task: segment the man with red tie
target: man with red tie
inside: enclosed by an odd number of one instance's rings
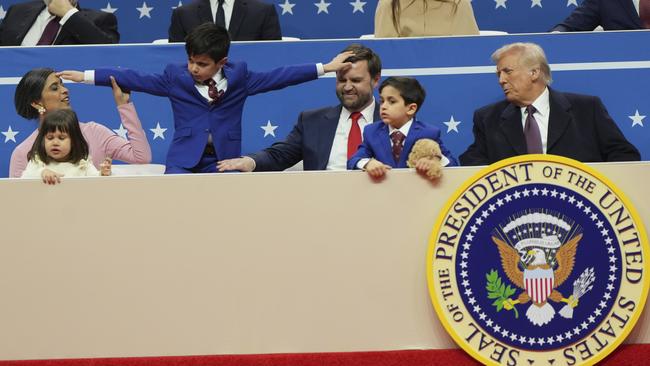
[[[555,26],[552,31],[566,32],[577,31],[590,31],[600,26],[605,30],[625,30],[650,29],[650,0],[584,0],[563,22]]]
[[[37,0],[13,5],[8,10],[4,19],[0,25],[0,46],[64,45],[79,44],[110,44],[119,42],[119,34],[117,30],[117,18],[112,14],[90,9],[79,8],[77,0]]]
[[[372,94],[381,77],[381,60],[371,49],[359,44],[352,44],[342,52],[351,51],[355,54],[345,61],[352,62],[352,66],[337,72],[336,85],[336,94],[340,102],[339,105],[301,112],[296,124],[284,141],[277,142],[265,150],[239,158],[230,159],[219,162],[218,167],[221,171],[232,170],[247,171],[280,171],[291,167],[303,160],[303,170],[345,170],[347,161],[357,150],[362,141],[362,133],[365,126],[379,120],[379,109]]]
[[[551,78],[551,71],[542,47],[532,43],[512,43],[504,46],[493,53],[492,58],[497,65],[496,69],[499,84],[505,94],[505,100],[481,108],[475,111],[473,125],[474,141],[460,157],[461,165],[488,165],[503,159],[524,154],[552,154],[567,157],[584,162],[635,161],[641,160],[639,152],[626,138],[608,113],[599,97],[560,92],[550,88]]]

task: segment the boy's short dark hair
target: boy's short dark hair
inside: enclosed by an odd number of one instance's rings
[[[366,60],[368,63],[368,70],[370,75],[373,79],[381,74],[382,65],[379,56],[373,52],[370,48],[357,43],[353,43],[346,47],[342,52],[353,51],[354,55],[346,59],[345,62],[350,62],[354,63],[358,61]]]
[[[382,82],[379,88],[380,94],[384,87],[390,86],[396,89],[407,104],[415,103],[417,106],[417,110],[419,110],[424,102],[426,96],[426,92],[417,79],[406,77],[389,77]]]
[[[70,154],[67,162],[75,164],[83,159],[87,159],[89,155],[89,147],[81,131],[76,113],[70,109],[59,109],[45,114],[43,121],[39,128],[39,132],[28,155],[28,159],[31,160],[37,156],[44,164],[49,164],[52,160],[46,153],[44,140],[46,135],[57,131],[68,134],[70,141]]]
[[[228,32],[225,28],[218,26],[213,23],[205,23],[192,30],[185,39],[185,46],[188,57],[199,55],[206,55],[213,59],[216,63],[228,56],[230,44],[230,38]]]

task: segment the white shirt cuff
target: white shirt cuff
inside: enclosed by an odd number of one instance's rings
[[[357,162],[357,168],[363,170],[370,160],[369,158],[363,158]]]
[[[65,24],[70,17],[79,11],[77,8],[73,8],[70,10],[60,19],[59,23],[62,27]]]
[[[94,85],[95,83],[95,71],[93,70],[85,70],[84,73],[84,79],[83,83],[85,84],[89,84]]]
[[[324,75],[325,74],[323,64],[321,63],[316,63],[317,71],[319,77]]]
[[[450,161],[450,160],[443,155],[442,155],[441,159],[440,163],[441,161],[441,166],[445,166],[449,165]]]

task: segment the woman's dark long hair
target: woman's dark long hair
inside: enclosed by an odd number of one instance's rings
[[[14,97],[14,103],[17,114],[27,119],[35,119],[39,117],[39,113],[31,104],[34,102],[41,100],[46,81],[50,74],[54,73],[55,70],[48,68],[37,68],[28,72],[22,77],[17,86]]]

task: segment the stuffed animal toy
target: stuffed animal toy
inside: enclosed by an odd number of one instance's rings
[[[419,139],[414,145],[409,155],[407,165],[410,168],[414,168],[419,160],[423,158],[428,158],[432,160],[432,163],[427,171],[422,173],[432,180],[436,180],[442,176],[442,164],[441,166],[442,153],[439,145],[435,140],[429,139]]]

